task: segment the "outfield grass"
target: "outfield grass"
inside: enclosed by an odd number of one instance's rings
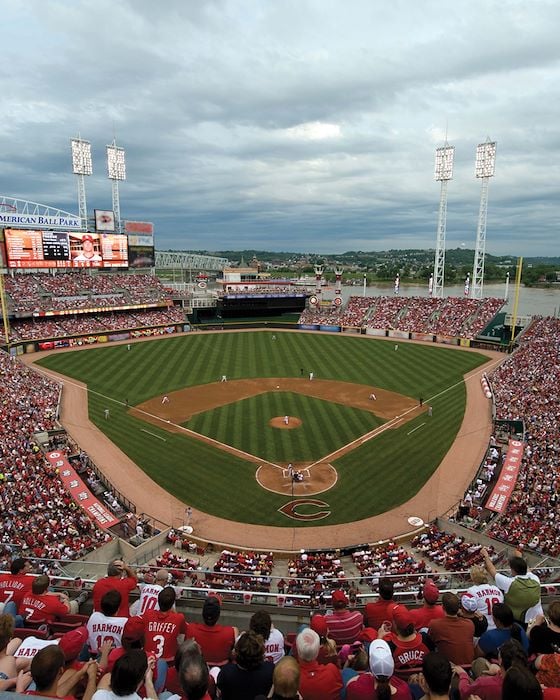
[[[277,511],[288,498],[262,490],[255,482],[255,466],[188,436],[170,434],[151,425],[150,431],[166,438],[166,444],[140,431],[146,424],[126,413],[125,402],[134,405],[155,396],[183,388],[218,381],[223,373],[231,379],[262,377],[296,377],[313,370],[317,378],[340,380],[394,391],[415,398],[421,396],[433,406],[433,416],[428,422],[423,415],[396,430],[390,430],[336,461],[339,479],[335,487],[321,496],[333,512],[319,524],[329,525],[351,521],[384,512],[411,498],[429,478],[453,442],[463,416],[466,395],[462,375],[486,361],[483,356],[442,347],[401,343],[396,353],[392,342],[328,334],[278,333],[274,342],[270,332],[259,331],[238,333],[194,334],[134,344],[129,353],[124,345],[94,348],[77,352],[55,353],[39,363],[88,384],[90,419],[134,461],[156,481],[180,499],[198,509],[237,521],[293,527],[295,523]],[[264,437],[267,415],[259,402],[249,412],[255,417],[246,423],[238,409],[257,397],[193,417],[187,427],[229,436],[227,442],[264,457],[258,450],[272,449],[273,461],[281,461],[287,447],[281,442],[296,431],[275,431],[269,447]],[[345,411],[342,423],[330,408],[324,412],[330,419],[318,419],[318,428],[305,435],[310,454],[327,454],[329,441],[343,440],[360,428],[362,418],[347,407],[337,407]],[[298,415],[308,397],[291,394],[276,415]],[[111,421],[104,420],[102,411],[107,407],[111,409]],[[424,428],[408,435],[411,429],[425,421]]]

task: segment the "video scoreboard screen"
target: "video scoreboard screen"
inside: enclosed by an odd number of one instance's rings
[[[128,267],[128,248],[126,235],[73,232],[9,229],[4,229],[4,235],[8,268],[32,269],[37,268],[83,268],[88,267],[99,268]]]

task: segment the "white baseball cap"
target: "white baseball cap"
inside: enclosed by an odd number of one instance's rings
[[[378,639],[370,643],[369,652],[369,663],[372,674],[376,677],[384,676],[388,678],[392,676],[394,671],[394,660],[389,645],[384,640]]]

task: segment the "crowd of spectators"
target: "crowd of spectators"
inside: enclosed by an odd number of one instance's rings
[[[429,529],[414,538],[411,543],[412,547],[440,567],[453,572],[467,569],[473,564],[480,560],[482,545],[478,543],[469,541],[462,536],[441,530],[435,525],[431,525]],[[488,548],[492,558],[497,559],[497,554],[493,546]]]
[[[58,384],[37,374],[5,353],[0,351],[0,511],[0,542],[30,555],[56,560],[77,559],[111,537],[98,529],[73,500],[63,485],[57,470],[46,461],[34,435],[57,428],[57,411],[60,389]]]
[[[169,298],[169,294],[156,276],[144,274],[102,273],[89,274],[85,271],[77,272],[61,272],[54,275],[46,273],[35,273],[6,275],[5,281],[9,313],[32,313],[49,311],[121,306],[127,304],[140,304],[162,302]]]
[[[55,321],[53,318],[16,319],[10,323],[11,341],[34,340],[107,332],[133,329],[159,325],[175,325],[184,321],[184,311],[179,307],[171,307],[166,309],[111,312],[57,317]],[[0,341],[4,335],[0,333]]]
[[[490,378],[496,406],[496,415],[498,419],[523,421],[525,428],[523,458],[515,489],[505,513],[491,524],[487,534],[505,541],[519,543],[550,556],[560,556],[560,508],[558,464],[560,453],[560,396],[558,390],[560,383],[560,318],[537,318],[523,335],[517,350],[505,360]]]
[[[352,553],[352,558],[361,575],[360,585],[368,585],[372,590],[376,588],[380,578],[390,576],[392,577],[394,588],[403,591],[409,591],[417,588],[419,580],[432,573],[432,568],[422,559],[416,559],[409,550],[393,541],[384,544],[373,546],[366,549],[360,549]]]
[[[372,329],[393,330],[463,337],[472,339],[484,329],[500,309],[504,302],[497,298],[472,299],[460,297],[435,298],[390,296],[374,297],[364,297],[352,296],[344,309],[319,307],[306,309],[300,316],[299,324],[308,324],[338,325],[344,327],[363,327]]]
[[[174,607],[179,595],[167,568],[144,572],[143,576],[119,558],[109,561],[106,576],[98,579],[92,587],[93,612],[71,622],[64,611],[85,603],[90,589],[85,590],[72,602],[66,594],[45,591],[50,579],[45,576],[33,577],[27,559],[11,561],[9,574],[2,575],[0,595],[14,591],[0,616],[0,690],[24,692],[32,679],[35,684],[32,694],[90,700],[140,696],[163,700],[176,692],[187,700],[239,699],[332,700],[371,698],[399,700],[448,698],[516,700],[520,698],[554,699],[560,687],[560,661],[557,650],[560,639],[560,603],[552,602],[544,616],[540,582],[517,550],[509,560],[509,574],[497,572],[488,550],[478,551],[465,588],[441,593],[433,579],[427,579],[421,588],[422,605],[409,607],[395,600],[392,581],[381,577],[378,586],[379,599],[359,609],[336,580],[329,586],[330,613],[301,618],[298,633],[291,632],[266,610],[257,608],[251,615],[236,611],[236,627],[222,623],[222,600],[214,594],[206,595],[200,612],[181,613]],[[14,630],[15,620],[29,628],[44,623],[38,632],[47,643],[37,644],[25,628]],[[49,645],[59,620],[74,627]],[[324,565],[313,556],[311,566]],[[25,650],[18,662],[14,656]]]

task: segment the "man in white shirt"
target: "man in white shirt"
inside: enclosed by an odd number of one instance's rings
[[[121,643],[124,627],[128,619],[127,617],[117,617],[116,614],[121,603],[121,594],[116,590],[113,589],[106,592],[101,599],[101,612],[97,611],[92,613],[87,623],[88,637],[88,643],[90,651],[93,655],[98,654],[104,642],[110,640],[115,648],[122,647]]]
[[[169,582],[169,572],[165,569],[161,569],[156,572],[155,579],[151,580],[151,576],[145,577],[145,581],[139,586],[141,591],[139,600],[131,606],[131,614],[142,616],[149,609],[159,610],[158,598],[159,594]]]
[[[514,556],[509,559],[509,565],[513,576],[508,576],[498,573],[486,549],[482,548],[481,552],[487,572],[495,579],[496,585],[504,594],[504,601],[513,611],[515,619],[521,622],[526,622],[543,613],[541,598],[540,579],[528,569],[527,563],[523,558],[520,550],[515,550]]]

